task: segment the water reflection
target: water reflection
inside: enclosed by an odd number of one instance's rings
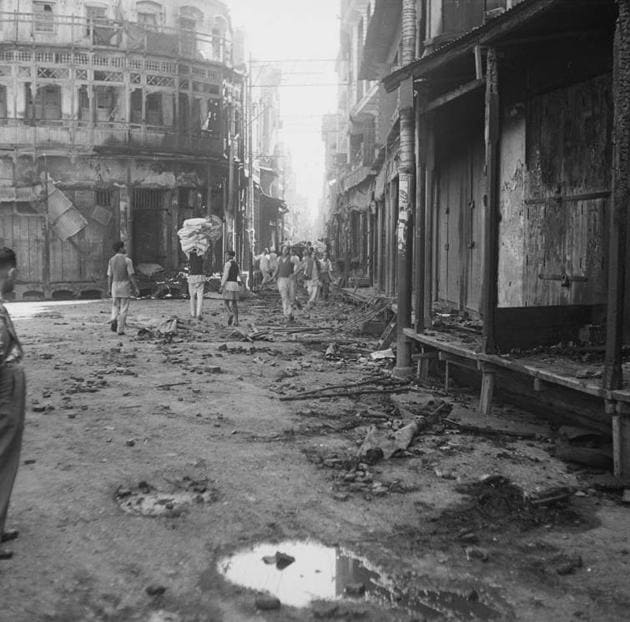
[[[270,593],[278,598],[285,605],[304,608],[316,601],[336,601],[358,593],[360,598],[384,607],[393,607],[411,613],[420,613],[429,620],[442,616],[452,616],[460,620],[486,620],[500,617],[497,611],[480,601],[478,593],[473,592],[475,598],[451,591],[417,590],[412,598],[402,591],[380,571],[366,560],[337,547],[327,547],[314,541],[288,541],[280,544],[263,543],[236,553],[219,561],[218,570],[225,579],[234,584],[257,591]],[[282,569],[263,560],[272,558],[277,552],[293,556],[296,561]]]

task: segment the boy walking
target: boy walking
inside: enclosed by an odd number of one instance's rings
[[[140,293],[136,280],[132,260],[127,256],[124,242],[118,242],[113,245],[114,256],[110,259],[107,272],[109,293],[112,299],[111,330],[119,335],[124,335],[132,290],[137,297]]]

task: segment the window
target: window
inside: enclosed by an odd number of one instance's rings
[[[138,24],[148,30],[158,31],[158,19],[156,14],[150,13],[138,13]]]
[[[133,124],[140,124],[143,122],[142,107],[142,99],[143,97],[141,89],[134,89],[130,95],[130,122]]]
[[[53,4],[45,2],[35,1],[33,3],[34,26],[35,32],[54,32],[54,19]]]
[[[116,120],[118,109],[118,93],[115,87],[96,86],[94,91],[96,107],[95,113],[96,115],[96,121],[109,122]]]
[[[161,23],[162,9],[162,4],[148,0],[143,0],[136,3],[137,17],[138,24],[148,30],[158,31]]]
[[[146,119],[148,125],[163,125],[162,93],[152,93],[147,95],[146,100]]]
[[[87,35],[91,36],[93,32],[95,26],[101,25],[105,23],[107,16],[107,11],[105,7],[95,6],[86,6],[87,31]]]
[[[47,85],[37,89],[37,93],[35,99],[35,118],[39,120],[59,120],[62,118],[61,101],[61,87],[56,85]]]
[[[86,122],[90,120],[90,102],[89,97],[88,90],[86,85],[82,85],[78,90],[78,111],[79,121],[84,121]]]

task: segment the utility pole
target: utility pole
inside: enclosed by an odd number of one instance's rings
[[[248,212],[247,225],[247,237],[249,253],[249,273],[250,283],[253,283],[253,268],[255,248],[256,233],[255,229],[254,198],[254,170],[253,125],[254,116],[253,103],[253,68],[252,57],[250,53],[249,60],[249,65],[247,91],[247,129],[248,151],[248,180],[247,203]]]
[[[415,127],[413,77],[400,85],[400,151],[397,244],[398,254],[398,279],[397,355],[394,376],[405,379],[414,373],[411,362],[411,344],[404,334],[404,329],[411,327],[412,271],[411,267],[412,253],[411,221],[415,200]],[[415,60],[416,44],[416,0],[403,0],[402,9],[402,65],[406,66]]]
[[[231,249],[228,248],[226,239],[226,250],[236,250],[236,217],[234,203],[234,138],[233,134],[234,114],[234,105],[232,93],[230,93],[228,103],[228,183],[226,219],[227,228],[229,233],[229,224],[231,221],[232,229],[232,240]]]

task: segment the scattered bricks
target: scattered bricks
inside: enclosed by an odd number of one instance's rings
[[[556,558],[553,568],[557,574],[563,576],[574,574],[579,569],[583,567],[583,561],[581,556],[577,555],[569,556],[562,555]]]
[[[126,445],[129,447],[134,447],[136,443],[134,439],[130,439],[126,441]]]
[[[474,546],[470,546],[465,548],[466,556],[469,561],[475,560],[479,560],[486,563],[489,559],[489,554],[487,550],[480,547]]]
[[[348,596],[353,597],[360,597],[364,596],[366,589],[364,583],[354,583],[345,585],[345,592]]]
[[[155,597],[163,595],[166,591],[166,587],[158,584],[152,584],[147,587],[145,591],[150,596]]]

